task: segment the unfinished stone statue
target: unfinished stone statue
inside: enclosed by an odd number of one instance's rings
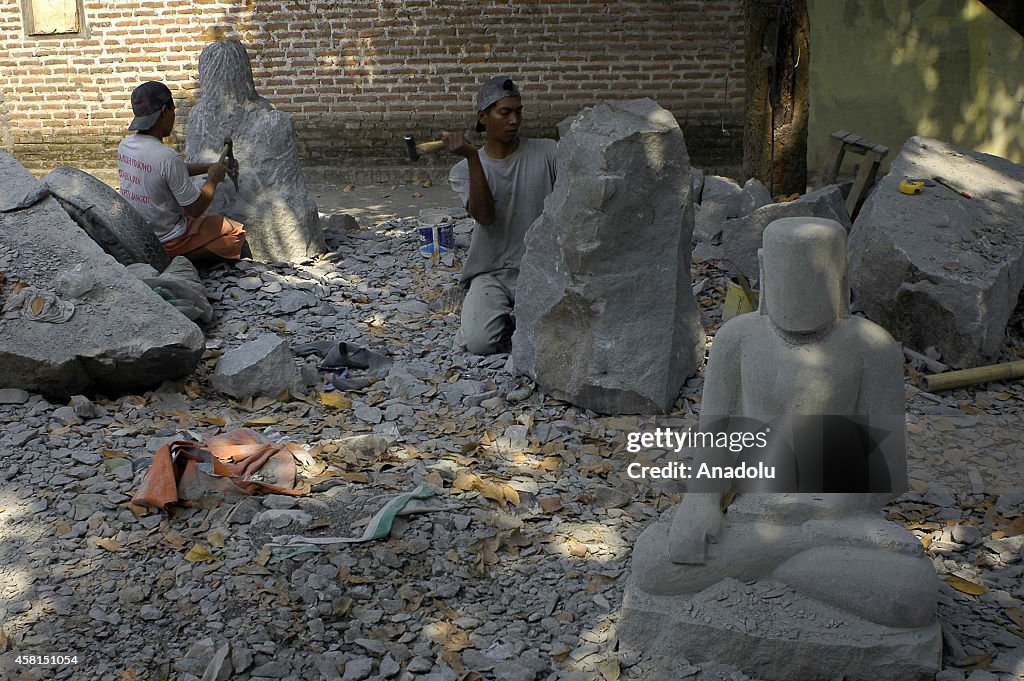
[[[601,413],[656,413],[670,410],[683,382],[697,370],[703,358],[705,338],[692,288],[690,261],[693,207],[689,160],[682,132],[672,114],[649,99],[604,102],[577,115],[558,147],[558,178],[541,215],[529,230],[517,286],[512,354],[516,369],[534,378],[549,394]]]
[[[295,262],[327,251],[316,206],[307,188],[301,170],[295,133],[290,116],[277,110],[265,99],[256,93],[249,57],[243,45],[234,39],[209,44],[199,58],[200,100],[188,115],[186,154],[191,161],[208,162],[219,159],[225,138],[232,137],[234,155],[241,165],[237,192],[230,180],[221,184],[208,211],[223,214],[244,223],[247,239],[255,259],[266,261]]]
[[[940,666],[941,632],[935,619],[938,579],[914,535],[881,517],[880,505],[906,487],[902,363],[899,348],[880,326],[849,314],[846,278],[846,232],[839,223],[827,219],[800,217],[777,220],[765,229],[761,254],[762,294],[759,313],[737,316],[722,327],[714,340],[706,375],[700,423],[702,433],[763,425],[768,445],[759,455],[782,472],[778,479],[754,483],[752,489],[765,491],[739,495],[724,514],[720,502],[732,480],[687,480],[688,492],[668,518],[648,528],[637,541],[625,606],[622,640],[639,646],[669,669],[677,657],[735,665],[761,679],[780,679],[931,679]],[[840,495],[843,480],[828,482],[830,466],[846,475],[858,468],[828,463],[841,454],[830,444],[787,461],[777,453],[789,453],[800,434],[792,425],[818,419],[819,434],[838,419],[862,426],[871,437],[863,468],[866,487]],[[693,465],[729,466],[728,451],[699,451]],[[822,491],[798,492],[809,469],[817,472]]]

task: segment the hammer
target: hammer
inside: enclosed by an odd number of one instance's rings
[[[237,171],[238,165],[233,154],[233,143],[231,137],[227,137],[224,141],[221,154],[219,159],[219,163],[228,162],[228,174],[232,181],[236,192],[238,191],[238,175]]]
[[[445,142],[441,140],[430,141],[417,144],[413,135],[409,134],[404,136],[410,162],[418,161],[420,153],[427,153],[439,151],[445,148]]]

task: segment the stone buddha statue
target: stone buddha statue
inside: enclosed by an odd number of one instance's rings
[[[646,631],[640,640],[674,631],[692,641],[704,641],[691,655],[711,654],[716,641],[730,641],[740,668],[758,658],[743,642],[758,638],[738,634],[726,623],[704,623],[682,613],[706,591],[721,595],[738,584],[774,586],[810,611],[819,607],[883,641],[901,640],[913,669],[936,672],[942,640],[935,619],[938,581],[931,564],[914,535],[882,517],[879,509],[907,486],[902,355],[897,345],[881,326],[849,314],[845,230],[833,220],[800,217],[777,220],[766,228],[760,253],[762,294],[758,312],[736,317],[723,325],[714,339],[706,372],[699,431],[706,432],[760,429],[768,446],[738,455],[726,449],[705,448],[694,454],[693,472],[703,463],[721,469],[754,456],[778,472],[772,480],[751,481],[732,501],[735,488],[729,479],[689,480],[682,502],[642,534],[635,547],[626,604],[627,631]],[[772,664],[805,678],[828,677],[838,669],[820,661],[801,667],[769,627],[762,634],[775,648],[754,666],[763,678],[773,678]],[[799,636],[812,642],[820,633],[819,657],[841,649],[855,657],[864,640],[850,645],[829,642],[834,632],[816,632],[813,624]],[[716,632],[708,639],[698,634],[703,626]],[[749,606],[770,613],[775,604]]]

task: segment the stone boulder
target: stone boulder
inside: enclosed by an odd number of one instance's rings
[[[511,343],[515,369],[533,377],[549,394],[601,413],[649,413],[669,411],[682,384],[702,363],[705,338],[691,287],[690,254],[693,214],[689,160],[683,135],[673,116],[649,99],[605,103],[583,111],[558,146],[558,179],[541,215],[528,232],[517,288],[515,313],[517,327]]]
[[[885,176],[865,201],[850,236],[851,280],[855,307],[886,329],[897,339],[918,350],[934,345],[947,365],[962,368],[995,360],[1002,345],[1006,326],[1024,283],[1024,167],[1008,160],[923,137],[912,137],[906,142]],[[973,198],[968,199],[937,182],[916,196],[899,193],[898,186],[902,177],[930,178],[938,175]]]
[[[725,221],[732,218],[743,217],[772,202],[772,198],[768,189],[757,179],[751,178],[742,187],[735,181],[730,178],[718,176],[709,176],[706,184],[702,181],[699,194],[695,192],[695,196],[700,196],[700,201],[695,207],[695,227],[692,240],[695,247],[693,257],[700,260],[720,259],[726,257],[722,245],[722,235]]]
[[[306,386],[288,343],[283,339],[270,332],[225,353],[219,358],[211,378],[211,384],[217,389],[238,399],[263,395],[274,397],[287,390],[293,393],[302,391]]]
[[[190,375],[201,358],[205,342],[201,330],[108,255],[75,223],[54,199],[46,197],[30,205],[0,213],[0,268],[8,282],[0,288],[0,305],[12,295],[13,287],[21,281],[73,304],[73,313],[65,323],[51,323],[15,316],[0,318],[0,387],[22,389],[65,400],[72,395],[96,391],[117,393],[154,387],[166,380],[176,380]],[[0,151],[0,185],[29,189],[22,196],[36,195],[31,174],[11,156]]]
[[[235,190],[230,178],[220,184],[209,212],[224,214],[245,224],[247,239],[255,259],[265,261],[296,262],[327,251],[320,224],[318,211],[302,175],[293,123],[288,114],[278,111],[265,99],[256,93],[248,53],[239,41],[230,40],[209,44],[199,58],[200,100],[189,114],[187,125],[186,156],[197,163],[217,161],[226,137],[232,137],[234,154],[240,165],[239,190]]]
[[[805,195],[791,202],[767,204],[745,216],[725,220],[722,224],[722,234],[721,238],[723,254],[736,271],[753,280],[760,276],[757,252],[761,246],[763,232],[770,223],[781,218],[800,217],[814,217],[834,220],[842,225],[849,231],[851,223],[840,188],[831,185]]]

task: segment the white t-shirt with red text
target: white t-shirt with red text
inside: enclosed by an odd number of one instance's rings
[[[193,203],[200,198],[200,190],[191,180],[184,160],[177,152],[167,147],[158,139],[150,135],[136,133],[127,137],[120,143],[118,151],[118,171],[120,182],[120,193],[141,215],[151,227],[161,242],[167,242],[183,235],[186,230],[186,219],[182,207]]]

